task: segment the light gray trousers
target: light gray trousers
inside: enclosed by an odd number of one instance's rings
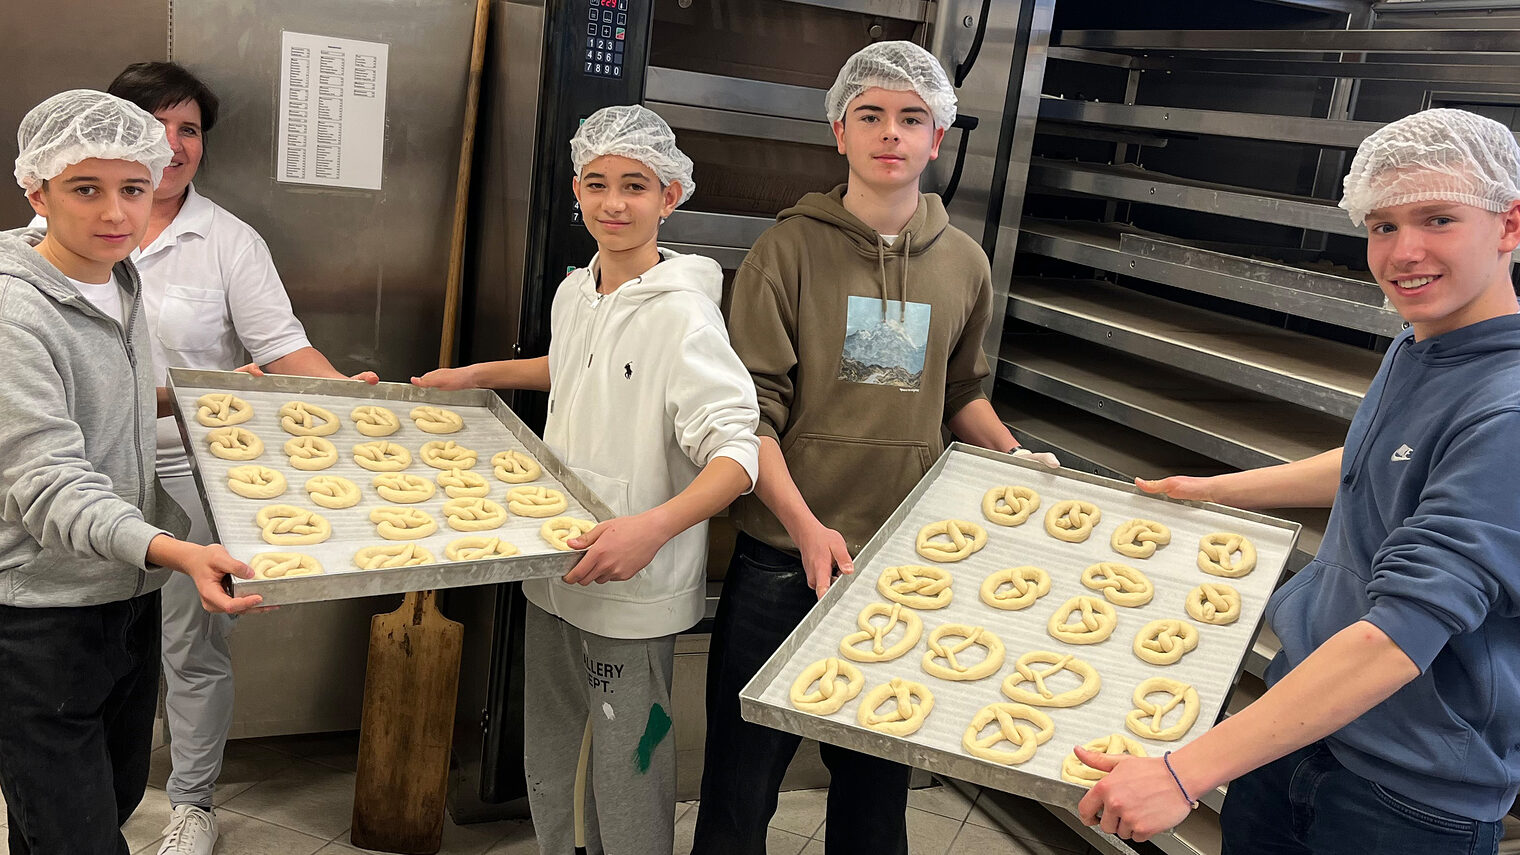
[[[222,768],[224,749],[233,714],[234,688],[228,636],[235,621],[231,615],[209,613],[203,608],[195,585],[187,575],[173,572],[162,592],[162,657],[172,770],[165,787],[172,805],[190,804],[211,810],[215,783]],[[191,475],[161,478],[164,488],[192,520],[189,540],[201,544],[212,543],[210,530]]]
[[[525,765],[530,809],[540,851],[546,855],[571,855],[576,831],[573,810],[576,772],[587,716],[593,724],[585,806],[588,855],[645,855],[671,852],[674,838],[675,756],[670,696],[675,635],[651,639],[613,639],[582,631],[528,602],[525,630]]]

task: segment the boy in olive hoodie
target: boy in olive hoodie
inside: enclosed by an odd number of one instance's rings
[[[979,244],[951,225],[939,197],[918,191],[918,180],[955,116],[955,95],[937,59],[910,42],[883,42],[865,48],[846,62],[826,99],[839,150],[849,160],[849,182],[827,194],[808,194],[757,240],[735,279],[729,326],[733,346],[755,380],[760,411],[760,476],[753,495],[740,498],[731,511],[740,536],[725,582],[708,657],[706,759],[694,852],[763,853],[779,785],[800,738],[741,720],[737,695],[829,586],[834,572],[851,573],[851,556],[859,551],[943,451],[942,427],[969,443],[1000,451],[1020,450],[981,390],[989,369],[981,347],[993,304],[989,263]],[[907,766],[825,744],[820,749],[833,778],[828,801],[828,851],[906,852]]]

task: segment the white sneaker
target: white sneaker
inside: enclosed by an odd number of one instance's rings
[[[212,855],[219,836],[216,819],[213,813],[192,805],[181,805],[174,808],[171,820],[162,833],[166,835],[156,855]]]

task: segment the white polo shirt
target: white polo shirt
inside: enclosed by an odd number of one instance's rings
[[[191,185],[177,218],[145,249],[134,250],[130,257],[140,272],[146,321],[153,335],[150,343],[157,386],[165,386],[169,367],[230,370],[252,361],[263,365],[311,345],[294,312],[265,242],[254,229],[199,193]],[[189,466],[173,417],[165,417],[157,424],[157,472],[165,477],[189,474]],[[32,225],[45,228],[46,221],[38,217]]]

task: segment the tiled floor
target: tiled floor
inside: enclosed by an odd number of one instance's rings
[[[336,855],[368,851],[349,845],[357,734],[233,741],[229,743],[215,801],[222,834],[218,855]],[[1005,833],[980,805],[982,797],[969,798],[953,787],[937,786],[910,792],[908,818],[910,850],[919,855],[1086,855],[1087,845],[1040,808],[1019,816],[1017,836]],[[768,855],[821,855],[824,851],[825,792],[818,789],[783,793],[768,838]],[[530,855],[538,852],[529,821],[506,821],[458,826],[445,821],[443,855]],[[170,770],[166,747],[154,751],[149,791],[123,831],[132,853],[155,853],[170,810],[162,788]],[[688,855],[700,805],[688,801],[677,806],[675,855]],[[0,802],[0,828],[5,820]]]

